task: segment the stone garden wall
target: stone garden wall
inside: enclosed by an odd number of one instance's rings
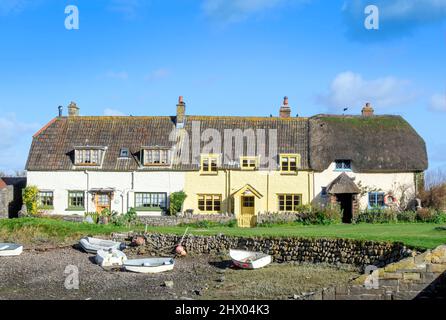
[[[0,190],[0,219],[9,217],[10,207],[13,200],[14,195],[13,192],[13,186],[7,186],[1,189]]]
[[[213,236],[200,236],[186,235],[182,243],[189,254],[209,254],[228,253],[230,248],[236,248],[255,251],[260,251],[272,255],[274,261],[279,262],[295,261],[315,263],[348,264],[363,268],[368,265],[384,266],[408,256],[412,252],[400,243],[387,243],[340,239],[326,239],[294,238],[250,237],[246,238],[221,235]],[[181,236],[160,234],[148,234],[146,246],[134,248],[141,254],[153,253],[158,255],[168,253],[181,241]]]
[[[310,293],[304,296],[296,297],[296,299],[309,300],[401,300],[426,299],[446,299],[446,245],[437,247],[435,250],[429,250],[421,254],[409,257],[376,270],[369,275],[363,275],[344,286],[339,286],[325,289],[318,292]]]

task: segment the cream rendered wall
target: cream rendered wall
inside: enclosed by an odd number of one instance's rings
[[[127,212],[128,208],[134,207],[134,192],[166,192],[168,197],[171,192],[180,191],[184,189],[184,173],[180,172],[129,172],[76,171],[57,171],[53,172],[31,171],[27,171],[27,185],[35,185],[41,190],[53,191],[54,197],[54,209],[46,212],[50,214],[83,214],[84,211],[67,211],[68,201],[68,191],[73,190],[85,191],[97,188],[115,188],[114,197],[111,203],[111,209],[120,212],[118,213]],[[85,193],[85,211],[94,212],[96,210],[93,197],[90,193]],[[161,212],[147,212],[139,211],[138,215],[161,215]]]
[[[372,190],[376,189],[386,193],[393,191],[398,200],[402,194],[402,190],[406,190],[406,194],[409,198],[413,198],[415,195],[415,175],[413,172],[399,173],[363,173],[355,172],[355,168],[352,163],[352,171],[345,171],[347,175],[354,179],[355,183]],[[343,172],[335,171],[335,163],[331,163],[327,170],[320,172],[314,172],[314,186],[315,202],[324,202],[326,199],[322,199],[320,194],[322,187],[326,187],[338,176]],[[368,207],[368,194],[366,194],[360,198],[360,208],[364,209]]]
[[[187,197],[184,206],[185,210],[190,209],[194,210],[194,213],[201,213],[198,209],[198,194],[221,194],[223,199],[222,208],[222,212],[228,212],[228,195],[231,195],[248,184],[261,193],[263,197],[256,201],[256,213],[267,212],[278,212],[278,194],[282,193],[295,194],[301,194],[303,204],[307,204],[311,202],[312,196],[312,173],[307,171],[300,171],[296,174],[283,174],[278,171],[251,171],[229,170],[230,171],[219,170],[217,175],[211,175],[201,174],[197,171],[187,172],[185,178],[185,190]],[[238,203],[234,203],[234,207],[239,208]],[[235,202],[240,199],[234,199]]]

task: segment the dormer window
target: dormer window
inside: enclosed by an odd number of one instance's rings
[[[144,166],[164,166],[169,164],[169,150],[165,148],[144,148],[143,151],[143,160],[142,162]]]
[[[105,148],[91,147],[78,147],[76,148],[75,149],[75,165],[84,166],[98,166],[102,163],[101,162]]]
[[[338,171],[351,171],[352,167],[351,166],[351,160],[336,160],[335,163],[335,170]]]
[[[120,149],[120,153],[119,157],[122,158],[128,158],[130,154],[129,151],[129,149],[127,148],[122,148]]]
[[[216,154],[204,154],[206,155],[201,155],[201,172],[204,173],[217,173],[218,171],[218,155]]]
[[[240,157],[240,168],[243,170],[254,170],[258,168],[258,158],[253,156],[248,156],[244,157]]]
[[[297,171],[300,166],[300,155],[298,154],[281,154],[280,157],[280,169],[282,173],[293,173],[297,172]]]

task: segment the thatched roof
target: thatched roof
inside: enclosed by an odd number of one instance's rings
[[[360,189],[358,187],[348,175],[344,172],[343,172],[336,178],[331,182],[327,188],[327,192],[330,194],[358,194],[360,193]]]
[[[310,136],[310,166],[316,171],[322,171],[328,168],[332,161],[350,159],[355,170],[361,172],[410,172],[423,171],[427,169],[428,163],[425,142],[410,125],[401,116],[383,115],[366,117],[357,116],[316,115],[309,120]]]

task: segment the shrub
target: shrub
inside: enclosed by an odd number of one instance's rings
[[[137,214],[135,209],[131,207],[127,213],[121,215],[116,212],[113,213],[110,220],[114,225],[121,226],[128,226],[128,227],[137,223]]]
[[[416,222],[417,216],[417,212],[415,211],[403,211],[397,213],[397,221],[400,222]]]
[[[360,212],[354,220],[355,223],[384,223],[397,222],[397,213],[395,210],[388,208],[371,208],[373,209],[368,209],[361,212]]]
[[[38,214],[38,207],[37,200],[39,191],[37,187],[35,186],[27,186],[23,191],[23,196],[22,194],[23,201],[26,207],[28,215],[34,216]]]
[[[237,225],[237,219],[233,219],[227,222],[221,222],[206,220],[201,220],[196,222],[190,223],[182,223],[178,225],[181,227],[185,227],[202,228],[204,229],[216,227],[236,227]]]
[[[342,210],[338,204],[330,204],[324,207],[312,207],[309,212],[305,212],[300,214],[300,218],[295,222],[301,222],[306,225],[313,224],[327,225],[330,224],[339,223],[342,218]]]
[[[437,224],[446,223],[446,213],[442,211],[436,210],[432,208],[422,208],[417,210],[417,220],[422,222],[439,223]]]
[[[186,193],[183,191],[177,191],[179,192],[174,192],[170,194],[170,206],[169,211],[170,215],[174,215],[179,212],[181,211],[182,207],[184,202],[187,197]]]

